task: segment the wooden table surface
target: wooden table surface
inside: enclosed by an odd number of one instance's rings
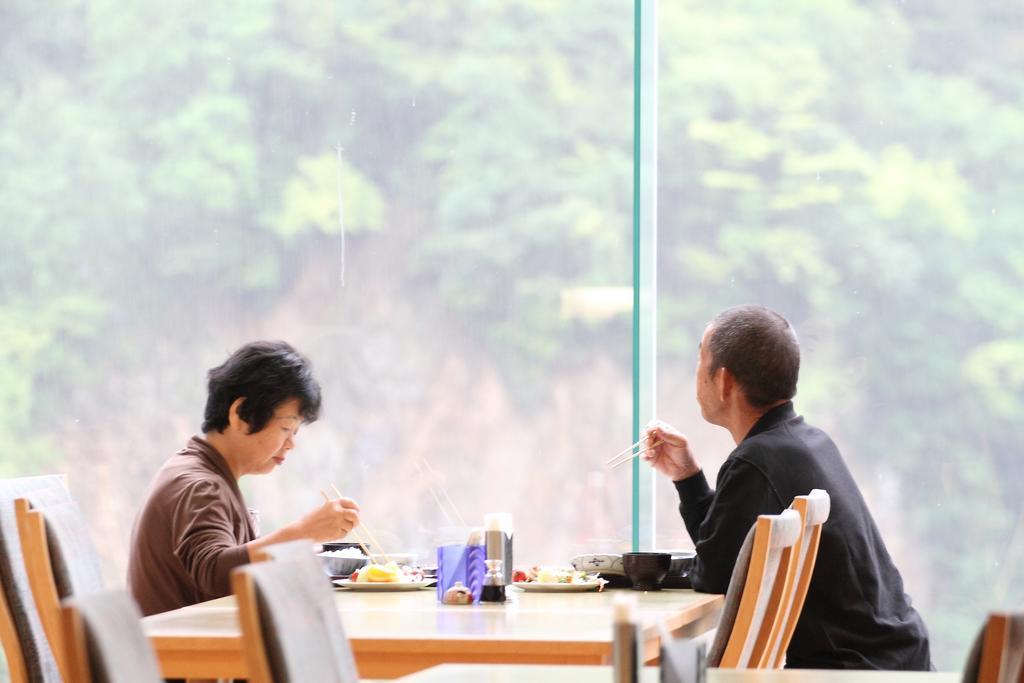
[[[612,599],[616,591],[577,593],[526,593],[509,588],[510,602],[505,605],[445,606],[437,604],[435,591],[370,593],[342,590],[335,592],[336,603],[363,678],[393,678],[445,663],[604,664],[610,662]],[[181,678],[222,678],[247,676],[233,596],[145,618],[142,625],[155,648],[165,676]],[[657,657],[656,623],[662,622],[676,635],[693,636],[716,626],[723,596],[697,593],[689,590],[665,590],[646,593],[627,591],[638,597],[638,611],[646,627],[648,659]]]
[[[612,683],[612,668],[608,666],[526,666],[504,665],[442,665],[401,678],[401,682],[418,683],[518,683],[526,680],[532,683]],[[816,670],[750,671],[712,669],[708,671],[707,683],[960,683],[960,673],[885,672],[871,671],[820,671]],[[657,683],[660,674],[656,667],[645,667],[640,678],[641,683]]]

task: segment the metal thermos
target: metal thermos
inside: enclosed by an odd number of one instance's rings
[[[487,559],[497,559],[502,561],[504,585],[510,585],[512,581],[513,564],[512,519],[511,513],[489,513],[484,516],[485,524],[485,533],[486,555]]]

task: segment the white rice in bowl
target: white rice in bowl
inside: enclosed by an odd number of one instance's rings
[[[322,557],[334,557],[357,558],[367,558],[360,548],[346,548],[341,550],[324,551],[319,554]]]

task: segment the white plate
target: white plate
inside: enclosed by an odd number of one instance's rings
[[[530,582],[515,582],[512,585],[524,591],[531,592],[583,592],[596,590],[604,584],[602,580],[583,583],[552,583]]]
[[[410,582],[406,581],[396,582],[357,582],[346,579],[333,580],[334,585],[340,587],[356,591],[378,592],[399,591],[414,591],[433,586],[435,582],[431,580]]]
[[[611,575],[618,575],[625,576],[621,554],[597,553],[575,556],[570,562],[574,569],[590,573],[596,572]]]

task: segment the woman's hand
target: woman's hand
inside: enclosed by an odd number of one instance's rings
[[[345,537],[353,528],[359,524],[359,506],[354,500],[343,497],[328,501],[307,514],[298,521],[299,532],[302,537],[310,539],[314,542],[322,542]]]

